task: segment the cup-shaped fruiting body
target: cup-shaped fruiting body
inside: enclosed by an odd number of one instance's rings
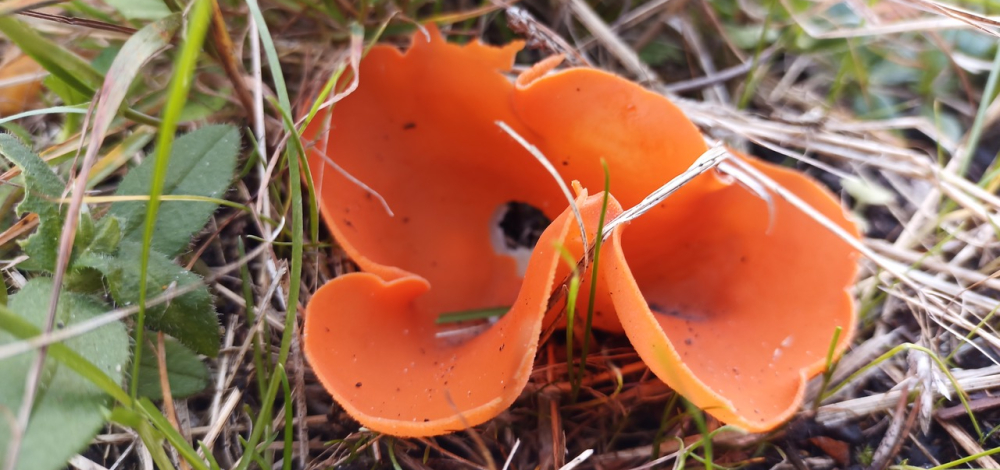
[[[610,173],[610,219],[686,169],[707,149],[702,136],[682,112],[665,98],[614,75],[585,67],[555,71],[559,58],[543,61],[513,81],[506,78],[520,43],[497,48],[474,42],[464,46],[447,43],[432,27],[428,35],[417,33],[405,54],[389,46],[376,46],[360,64],[358,88],[308,127],[309,163],[323,217],[339,244],[364,272],[340,276],[322,287],[307,305],[304,350],[318,377],[343,407],[369,429],[404,436],[435,435],[482,423],[507,409],[526,384],[547,310],[571,268],[559,256],[564,248],[579,260],[585,250],[566,200],[548,172],[496,122],[503,122],[538,149],[568,182],[577,181],[592,192],[604,190],[604,161]],[[847,291],[855,272],[855,251],[813,220],[776,196],[770,203],[712,171],[701,176],[638,219],[614,230],[600,259],[594,327],[625,332],[651,371],[694,403],[725,422],[752,431],[772,430],[800,406],[806,381],[821,371],[837,327],[845,330],[833,348],[839,355],[849,342],[856,312]],[[805,175],[739,156],[849,231],[856,230],[833,197]],[[507,248],[497,224],[513,203],[533,208],[553,223],[544,228],[527,262]],[[457,339],[434,322],[443,313],[498,307],[509,311],[501,318]],[[576,199],[592,242],[601,206],[598,195]],[[586,312],[586,294],[577,309]]]

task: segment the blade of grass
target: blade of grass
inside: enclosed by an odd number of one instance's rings
[[[276,49],[264,18],[256,0],[247,0],[246,2],[254,21],[260,33],[260,39],[269,63],[281,114],[286,129],[291,135],[294,151],[287,151],[286,157],[289,168],[290,190],[290,200],[292,215],[292,253],[289,274],[289,288],[285,326],[279,351],[278,364],[283,365],[287,359],[290,349],[297,309],[301,279],[303,246],[303,217],[300,158],[305,159],[305,152],[301,142],[301,138],[291,117],[291,106]],[[318,209],[316,204],[312,204],[313,210],[311,214],[314,223],[318,225]]]
[[[149,452],[152,459],[158,468],[170,470],[175,468],[166,453],[163,447],[163,438],[148,421],[144,420],[137,411],[123,407],[116,407],[110,412],[109,421],[132,429],[137,433]]]
[[[37,115],[54,114],[86,114],[88,107],[87,103],[82,105],[70,106],[57,106],[36,110],[32,110],[9,116],[0,119],[0,125],[13,121]]]
[[[291,112],[291,106],[283,75],[281,71],[281,66],[274,43],[257,1],[258,0],[247,0],[246,3],[249,9],[253,19],[260,33],[260,37],[270,68],[276,94],[281,108],[288,112]]]
[[[261,439],[267,422],[270,421],[270,413],[276,397],[279,385],[285,375],[284,367],[281,363],[277,364],[261,406],[261,408],[257,415],[251,434],[244,447],[244,453],[235,469],[238,470],[246,470],[254,459],[257,454],[256,449],[257,444]]]
[[[814,404],[814,409],[818,409],[825,391],[828,386],[835,371],[834,357],[839,339],[842,333],[842,327],[837,326],[834,332],[831,343],[828,349],[821,386]]]
[[[584,337],[581,351],[580,378],[586,373],[586,363],[589,352],[589,342],[592,331],[592,327],[597,288],[599,263],[604,237],[598,234],[603,234],[609,200],[610,184],[610,176],[608,166],[605,160],[602,158],[601,162],[604,173],[604,192],[602,198],[602,207],[598,223],[594,245],[594,253],[591,276],[589,300],[584,330]]]
[[[964,146],[964,152],[955,158],[961,158],[957,174],[961,177],[965,175],[973,159],[973,155],[978,148],[978,144],[987,118],[987,112],[995,97],[998,83],[1000,80],[1000,49],[998,49],[995,55],[988,79],[970,132],[968,140]]]
[[[293,461],[293,422],[291,387],[288,379],[285,374],[281,374],[281,380],[284,397],[285,408],[284,419],[285,419],[282,461],[282,466],[283,470],[291,470]]]
[[[266,384],[270,373],[268,368],[263,360],[263,356],[260,338],[254,330],[252,341],[253,364],[257,372],[256,376],[259,396],[263,396],[266,392]],[[245,311],[247,319],[247,324],[251,329],[256,323],[257,319],[254,311],[253,282],[247,265],[240,266],[240,276],[242,284],[242,292],[245,304]],[[242,238],[239,238],[237,246],[240,257],[242,258],[246,256],[244,244]]]
[[[141,397],[137,402],[141,415],[155,427],[177,451],[183,458],[197,470],[210,470],[205,461],[198,456],[197,453],[187,440],[179,433],[161,413],[157,407],[147,397]]]
[[[216,459],[212,453],[203,442],[199,440],[198,442],[200,450],[202,451],[202,453],[208,461],[211,470],[221,470],[221,467]]]
[[[305,155],[300,136],[289,113],[283,109],[279,109],[287,131],[292,133],[292,145],[287,151],[286,157],[289,169],[292,219],[292,254],[289,275],[288,311],[280,348],[278,361],[282,366],[287,359],[290,350],[292,335],[295,330],[295,322],[301,279],[304,233],[302,194],[302,174],[300,168],[300,164]]]
[[[705,470],[713,470],[714,466],[713,459],[713,453],[712,436],[709,432],[703,411],[695,405],[687,400],[681,398],[682,402],[688,410],[688,412],[702,437],[698,444],[703,447],[704,459],[702,462],[705,466]],[[693,452],[698,446],[692,446],[688,452]]]
[[[186,102],[193,78],[195,68],[208,28],[211,12],[210,0],[195,0],[189,16],[187,34],[179,55],[175,63],[174,74],[171,81],[156,147],[154,172],[150,188],[150,198],[146,215],[140,265],[139,311],[135,330],[136,344],[141,345],[145,319],[146,281],[148,270],[152,236],[155,229],[159,205],[165,182],[170,153],[181,112]],[[131,397],[135,397],[138,386],[138,370],[141,357],[141,348],[136,347],[134,356],[130,390]]]
[[[496,316],[502,316],[508,312],[511,306],[501,307],[478,309],[473,309],[455,312],[443,313],[439,315],[435,321],[435,324],[441,324],[452,323],[470,320],[478,320],[485,319]]]
[[[943,470],[974,461],[982,457],[988,456],[1000,453],[1000,447],[995,447],[997,448],[990,449],[983,452],[972,455],[933,467],[931,470]]]
[[[572,274],[568,283],[566,306],[565,308],[567,321],[566,328],[566,358],[568,379],[571,384],[571,398],[570,403],[575,403],[579,392],[579,387],[582,380],[582,375],[578,377],[574,374],[574,353],[573,342],[575,323],[576,305],[579,293],[580,281],[579,272],[577,268],[577,261],[562,243],[557,246],[561,257],[571,270]]]
[[[567,372],[571,387],[570,403],[575,403],[578,397],[583,374],[574,374],[573,342],[576,311],[576,305],[579,293],[580,281],[580,277],[575,272],[570,281],[567,294],[566,313],[567,317],[566,338]],[[584,342],[588,340],[585,337]]]

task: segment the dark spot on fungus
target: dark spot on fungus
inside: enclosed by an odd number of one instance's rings
[[[329,327],[324,327],[324,329],[326,333],[330,333],[331,331]]]
[[[425,418],[424,417],[423,422],[428,422],[430,421],[429,418]]]
[[[350,228],[352,228],[354,227],[352,222],[351,221],[347,219],[343,219],[344,225]]]
[[[504,343],[499,347],[499,351],[503,351],[505,347],[505,343]]]
[[[563,160],[562,163],[563,166],[568,166],[569,164],[569,162],[565,160]]]
[[[402,221],[403,224],[408,224],[410,221],[409,217],[402,217],[401,221]]]
[[[358,382],[354,385],[359,388],[362,386],[362,383],[360,382]]]
[[[693,344],[693,340],[690,338],[686,338],[684,341],[685,344],[690,346],[691,345]]]
[[[410,130],[415,128],[416,127],[416,123],[414,122],[408,122],[404,124],[403,123],[402,129],[405,130]]]

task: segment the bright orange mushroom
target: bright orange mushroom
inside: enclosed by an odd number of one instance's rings
[[[482,423],[508,408],[526,384],[551,293],[570,270],[558,257],[557,244],[581,257],[583,248],[565,200],[542,167],[495,123],[501,120],[541,150],[563,177],[593,191],[603,189],[602,158],[611,170],[611,217],[684,171],[706,148],[700,132],[671,102],[630,82],[598,70],[578,68],[552,72],[559,59],[544,60],[512,83],[505,77],[521,44],[495,48],[476,43],[463,46],[446,43],[433,27],[429,39],[418,33],[406,54],[387,46],[374,47],[360,65],[360,87],[305,132],[313,147],[308,158],[323,216],[337,241],[365,272],[340,276],[320,288],[307,307],[304,350],[319,379],[349,413],[370,429],[401,436],[436,435]],[[614,231],[602,256],[594,327],[625,332],[654,373],[688,399],[725,422],[753,431],[772,430],[799,407],[806,379],[820,372],[836,327],[846,330],[835,347],[838,354],[848,345],[856,314],[847,291],[855,272],[854,250],[797,210],[779,199],[771,222],[766,202],[727,180],[708,172],[638,219]],[[532,205],[554,221],[542,234],[525,269],[497,244],[497,220],[504,207],[513,202]],[[834,198],[814,182],[797,173],[744,158],[849,231],[855,231]],[[445,339],[435,321],[441,313],[512,305],[508,313],[473,338]],[[577,199],[592,239],[600,209],[599,197]]]

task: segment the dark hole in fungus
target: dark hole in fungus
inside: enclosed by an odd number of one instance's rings
[[[507,249],[526,248],[533,248],[543,232],[552,221],[545,216],[543,212],[535,207],[525,203],[512,200],[505,205],[506,210],[499,224],[504,236],[504,241]]]

